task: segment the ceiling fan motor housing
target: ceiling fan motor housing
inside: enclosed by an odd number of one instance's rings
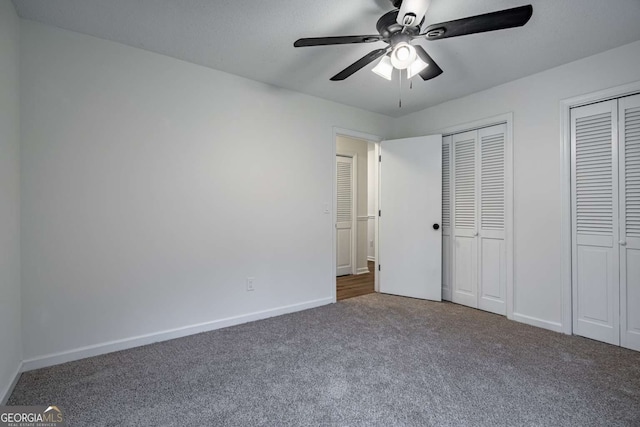
[[[406,27],[397,23],[398,10],[394,10],[383,15],[378,21],[376,25],[377,30],[384,40],[393,45],[392,39],[394,35],[403,34],[412,38],[419,35],[420,31],[420,26]]]
[[[400,6],[397,21],[401,25],[409,27],[417,26],[421,25],[431,1],[432,0],[403,0]]]

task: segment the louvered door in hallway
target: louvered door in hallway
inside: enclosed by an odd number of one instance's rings
[[[339,155],[336,158],[337,205],[336,220],[336,276],[355,274],[354,243],[355,245],[354,230],[354,215],[355,215],[353,190],[355,186],[354,181],[353,158]]]
[[[572,244],[573,329],[575,334],[640,351],[640,95],[575,108],[571,112],[571,149],[573,237]]]

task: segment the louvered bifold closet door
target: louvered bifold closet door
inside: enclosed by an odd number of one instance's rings
[[[442,296],[444,300],[451,301],[452,297],[451,278],[451,229],[451,194],[452,190],[451,186],[452,140],[452,136],[444,136],[442,146],[442,156],[443,160],[442,165],[442,285],[443,291]]]
[[[477,214],[477,204],[478,182],[476,178],[477,158],[477,131],[471,131],[452,136],[453,157],[453,182],[452,255],[452,301],[458,303],[477,308],[477,245],[478,225],[476,220]]]
[[[617,345],[619,341],[619,274],[618,217],[618,138],[617,101],[615,100],[572,109],[571,116],[573,248],[572,255],[574,327],[575,334]]]
[[[619,132],[620,206],[620,233],[619,237],[620,253],[621,331],[621,345],[625,347],[640,351],[640,95],[619,99]]]
[[[479,169],[479,221],[478,262],[479,266],[478,279],[478,308],[498,314],[506,315],[506,263],[505,220],[505,204],[506,124],[481,129],[477,132],[480,154]]]
[[[353,184],[354,180],[353,173],[353,161],[352,157],[336,156],[336,163],[337,198],[336,215],[336,258],[337,276],[348,275],[353,273],[353,264],[355,261],[353,258],[353,219],[354,211]]]

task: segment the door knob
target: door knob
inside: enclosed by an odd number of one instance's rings
[[[479,235],[479,232],[477,231],[474,232],[474,237]]]
[[[621,246],[626,246],[627,242],[624,240],[620,240],[619,243]]]
[[[433,229],[436,230],[438,230],[440,227],[440,225],[436,223],[433,224]]]

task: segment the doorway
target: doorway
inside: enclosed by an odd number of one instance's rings
[[[441,157],[441,135],[436,135],[385,141],[356,132],[338,130],[334,128],[335,156],[343,154],[354,159],[360,180],[355,186],[358,193],[353,215],[356,219],[356,274],[340,276],[332,290],[337,300],[366,293],[378,292],[424,299],[441,300]],[[337,275],[338,257],[338,182],[337,159],[333,170],[334,198],[333,237],[334,253],[333,260],[334,274]],[[372,159],[372,166],[376,171],[372,186],[376,191],[368,191],[368,159]],[[371,216],[375,224],[372,237],[368,230]],[[380,242],[384,242],[385,254],[382,260]],[[366,142],[374,142],[373,155]],[[350,292],[338,294],[340,288],[347,288]],[[369,193],[373,193],[373,203],[368,203]],[[381,218],[381,206],[384,206],[385,217]],[[368,211],[371,205],[374,209],[373,216]],[[381,270],[381,261],[385,262],[385,269]],[[358,147],[347,143],[360,144]],[[382,180],[383,170],[386,178]]]
[[[375,175],[371,173],[375,166],[371,164],[375,143],[365,139],[348,135],[337,134],[335,140],[336,147],[335,176],[335,247],[336,301],[375,292],[375,253],[373,253],[375,237],[371,234],[376,232],[371,220],[376,201],[372,199],[376,192],[370,189],[378,184],[370,181]]]

